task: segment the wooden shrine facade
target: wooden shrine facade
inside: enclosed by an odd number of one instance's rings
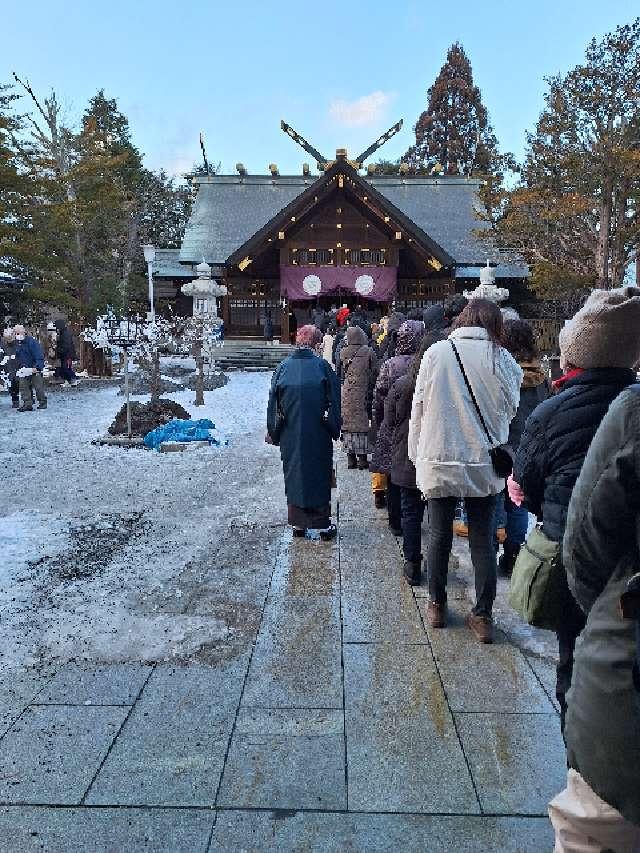
[[[223,279],[229,291],[223,306],[223,315],[230,334],[261,335],[266,314],[270,311],[276,334],[289,337],[288,320],[293,312],[299,325],[318,307],[327,310],[334,306],[359,304],[373,313],[385,314],[393,302],[406,308],[445,299],[455,288],[452,274],[453,260],[445,250],[420,230],[364,180],[347,161],[338,159],[326,173],[231,255],[225,267]],[[379,294],[370,282],[380,280],[382,272],[396,286]],[[314,285],[308,292],[302,286],[291,290],[287,282],[295,279],[298,269],[302,281],[312,280]],[[353,281],[365,284],[358,291]]]
[[[508,260],[476,238],[484,223],[477,217],[479,180],[457,177],[360,174],[360,166],[339,150],[334,161],[321,164],[322,174],[314,178],[306,167],[301,175],[280,176],[274,168],[271,175],[249,175],[239,166],[237,175],[193,176],[198,192],[180,250],[165,250],[167,276],[179,291],[179,278],[188,277],[203,258],[212,266],[212,275],[227,286],[228,294],[219,305],[228,337],[262,337],[266,316],[270,313],[276,336],[287,338],[289,319],[295,318],[298,325],[309,320],[314,309],[359,304],[379,316],[393,307],[405,311],[443,301],[455,291],[474,288],[489,254],[496,269],[497,283],[525,282],[529,270],[519,261]]]

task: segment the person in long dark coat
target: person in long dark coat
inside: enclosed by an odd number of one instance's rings
[[[60,367],[62,379],[74,386],[79,383],[72,367],[73,362],[77,357],[74,341],[70,329],[62,319],[55,320],[55,326],[57,331],[56,352],[56,356],[60,359],[61,369]]]
[[[331,490],[333,463],[333,441],[339,439],[341,424],[341,407],[339,382],[331,366],[318,355],[318,349],[322,342],[322,333],[314,326],[306,325],[297,332],[296,350],[280,364],[274,374],[268,403],[267,428],[269,439],[280,447],[288,507],[288,521],[293,528],[294,536],[304,536],[307,529],[319,529],[321,538],[327,540],[336,537],[336,528],[331,523]]]

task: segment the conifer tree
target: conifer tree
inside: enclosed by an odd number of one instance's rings
[[[471,64],[463,48],[458,42],[449,47],[446,61],[427,94],[428,100],[427,109],[422,113],[414,127],[416,142],[406,153],[402,159],[417,172],[437,171],[449,175],[469,175],[489,172],[496,147],[496,142],[479,89],[474,83]]]

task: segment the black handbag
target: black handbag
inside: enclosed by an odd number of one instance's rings
[[[274,445],[279,445],[281,434],[285,424],[285,417],[280,398],[280,388],[276,387],[276,415],[274,428],[270,435]]]
[[[489,453],[495,473],[500,478],[506,478],[510,476],[513,470],[514,454],[513,449],[507,444],[493,446],[493,440],[487,426],[472,388],[465,370],[459,353],[453,341],[451,339],[450,342],[472,400],[483,428],[486,434],[489,444]]]

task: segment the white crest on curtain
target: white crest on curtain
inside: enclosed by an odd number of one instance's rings
[[[320,277],[314,274],[311,274],[304,277],[302,284],[303,288],[306,293],[314,296],[320,293],[322,285]]]

